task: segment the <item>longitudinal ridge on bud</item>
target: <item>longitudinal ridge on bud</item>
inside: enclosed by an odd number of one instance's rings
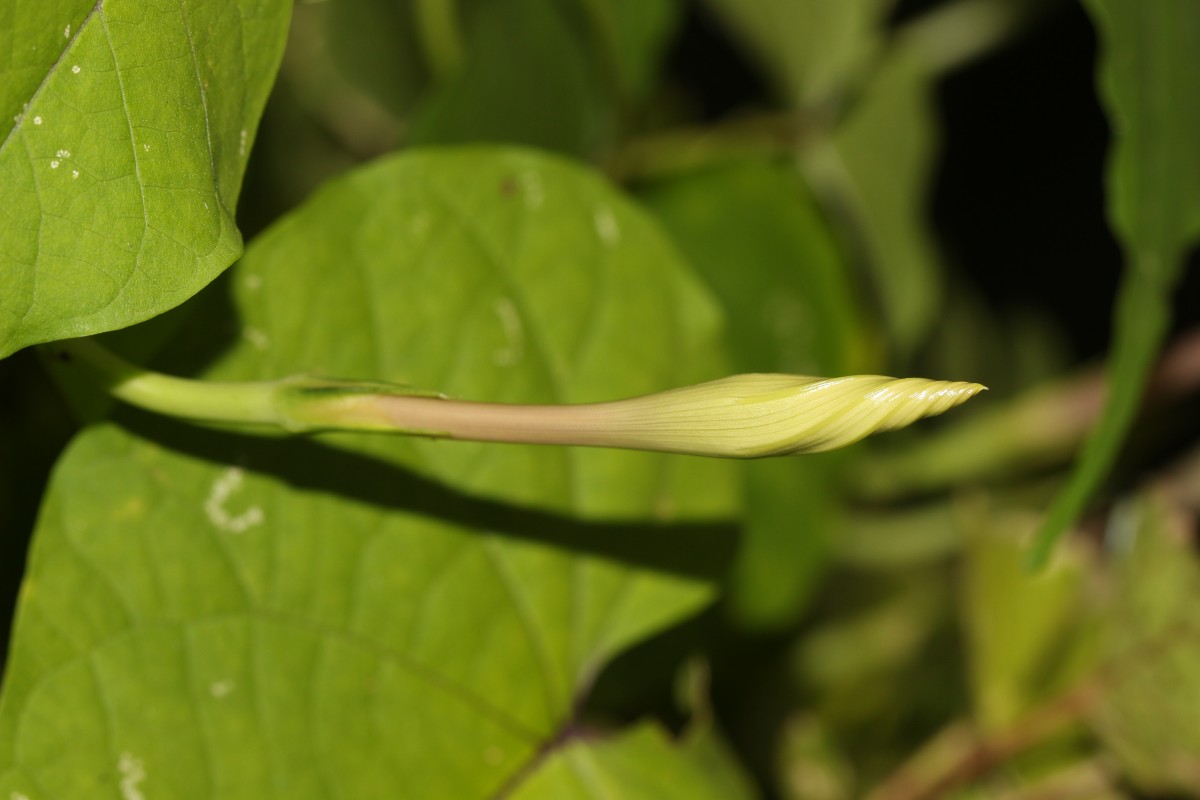
[[[481,441],[610,447],[732,458],[751,458],[824,451],[845,446],[876,432],[900,428],[922,418],[943,413],[985,389],[981,384],[866,375],[828,378],[773,374],[744,374],[634,398],[579,405],[523,405],[465,401],[406,386],[368,381],[331,380],[300,376],[265,382],[215,383],[161,375],[130,364],[87,338],[56,343],[55,348],[90,369],[113,396],[147,410],[203,422],[252,426],[298,433],[321,431],[372,431]]]
[[[409,396],[361,398],[341,406],[342,423],[447,438],[506,442],[613,447],[721,457],[750,458],[825,451],[850,444],[876,432],[896,429],[957,406],[985,389],[981,384],[865,375],[831,378],[770,374],[746,374],[630,399],[583,405],[509,405]]]

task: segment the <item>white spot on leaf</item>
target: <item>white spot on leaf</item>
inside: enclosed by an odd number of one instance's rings
[[[612,210],[606,206],[596,208],[593,212],[593,223],[595,231],[602,244],[609,246],[615,245],[620,240],[620,231]]]
[[[517,363],[522,359],[524,351],[524,330],[517,309],[512,300],[506,297],[501,297],[494,303],[494,310],[500,322],[506,341],[505,347],[497,348],[493,353],[493,363],[498,366],[511,366]]]
[[[43,119],[40,115],[36,115],[33,119],[34,125],[39,126],[43,124]]]
[[[248,133],[246,129],[241,129],[239,136],[239,156],[245,157],[247,150],[247,145]]]
[[[71,30],[71,25],[67,24],[64,29],[64,38],[70,38]]]
[[[145,800],[145,796],[141,790],[140,786],[145,781],[146,775],[143,763],[128,752],[123,752],[119,758],[118,767],[120,774],[120,790],[123,800]]]
[[[253,327],[248,326],[243,329],[243,337],[256,348],[260,350],[265,350],[269,345],[270,341],[268,336],[261,330]]]
[[[209,692],[212,697],[217,699],[221,699],[233,692],[235,685],[231,680],[220,680],[212,683],[209,687]]]
[[[28,796],[22,793],[13,791],[10,795],[10,800],[29,800]]]
[[[149,152],[152,146],[148,143],[142,143],[142,148],[144,152]]]
[[[527,206],[532,209],[539,208],[544,202],[545,197],[540,175],[533,171],[527,171],[521,175],[521,183],[524,188],[524,192]]]
[[[56,154],[58,158],[69,158],[71,155],[70,151],[63,149],[59,149]]]
[[[76,64],[72,66],[71,71],[74,74],[79,74],[81,71],[80,65]]]
[[[231,514],[226,505],[231,496],[237,492],[244,482],[244,471],[236,467],[231,467],[218,477],[212,486],[204,505],[204,512],[211,523],[219,529],[233,533],[241,533],[252,527],[262,524],[264,517],[262,509],[256,505],[248,508],[240,514],[236,515]]]
[[[54,159],[50,161],[50,169],[56,169],[60,166],[60,162],[58,159]]]
[[[72,170],[72,179],[78,179],[78,178],[80,174],[78,170]]]

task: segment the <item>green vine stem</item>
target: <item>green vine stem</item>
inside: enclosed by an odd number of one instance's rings
[[[827,379],[802,376],[765,374],[740,375],[630,399],[579,405],[517,405],[458,400],[406,386],[364,381],[341,381],[299,376],[264,382],[222,383],[177,378],[149,371],[125,361],[88,338],[50,344],[51,354],[87,370],[115,398],[150,411],[200,422],[238,424],[292,433],[336,430],[385,432],[476,441],[610,447],[721,457],[751,458],[828,450],[848,445],[872,433],[901,427],[955,407],[986,388],[974,383],[861,375]]]

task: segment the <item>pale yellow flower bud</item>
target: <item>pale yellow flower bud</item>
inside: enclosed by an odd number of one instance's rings
[[[986,388],[974,383],[864,376],[825,378],[772,374],[746,374],[630,399],[582,405],[516,405],[453,400],[436,393],[395,385],[356,381],[329,381],[300,376],[262,383],[214,383],[177,378],[146,371],[119,358],[89,339],[60,342],[53,346],[93,370],[113,396],[148,410],[200,421],[261,426],[297,433],[324,430],[363,430],[482,441],[611,447],[722,457],[750,458],[829,450],[851,444],[874,432],[899,428],[958,405]]]
[[[377,422],[412,433],[473,440],[615,447],[723,457],[749,458],[824,451],[851,444],[872,433],[903,427],[921,418],[942,413],[985,389],[981,384],[869,376],[853,376],[829,379],[775,374],[748,374],[630,399],[586,405],[534,406],[508,405],[416,397],[375,398],[367,414]]]

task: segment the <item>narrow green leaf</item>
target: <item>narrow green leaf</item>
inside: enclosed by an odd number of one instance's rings
[[[235,3],[181,3],[162,7],[140,0],[55,0],[51,3],[7,4],[0,16],[0,42],[10,57],[0,60],[0,197],[4,223],[0,227],[0,357],[31,344],[112,330],[148,319],[186,300],[236,259],[242,248],[233,215],[255,129],[282,52],[291,6],[281,0],[239,0]]]
[[[0,707],[0,796],[91,798],[132,786],[147,797],[296,798],[406,796],[488,798],[505,786],[519,788],[538,754],[556,738],[600,669],[621,648],[693,613],[712,597],[713,532],[704,526],[663,524],[661,518],[733,514],[729,465],[715,460],[389,438],[261,439],[177,427],[134,417],[127,428],[95,427],[77,439],[56,470],[36,536]],[[452,393],[527,400],[567,399],[656,388],[719,371],[716,311],[657,230],[604,182],[569,164],[524,152],[471,150],[405,155],[348,175],[254,243],[233,278],[242,339],[208,376],[245,379],[308,369],[331,375],[366,374],[443,387]],[[659,750],[654,742],[622,749],[614,779],[635,788]],[[207,338],[230,323],[210,315],[193,328]],[[582,523],[581,516],[655,520],[641,523]]]
[[[1126,271],[1114,316],[1115,343],[1109,366],[1109,396],[1103,415],[1085,445],[1068,482],[1050,510],[1031,553],[1033,564],[1043,565],[1057,539],[1078,518],[1112,466],[1139,404],[1147,375],[1170,322],[1170,293],[1200,232],[1200,86],[1200,5],[1162,0],[1089,0],[1087,5],[1099,29],[1103,50],[1098,81],[1114,131],[1109,177],[1109,218],[1125,249]]]

